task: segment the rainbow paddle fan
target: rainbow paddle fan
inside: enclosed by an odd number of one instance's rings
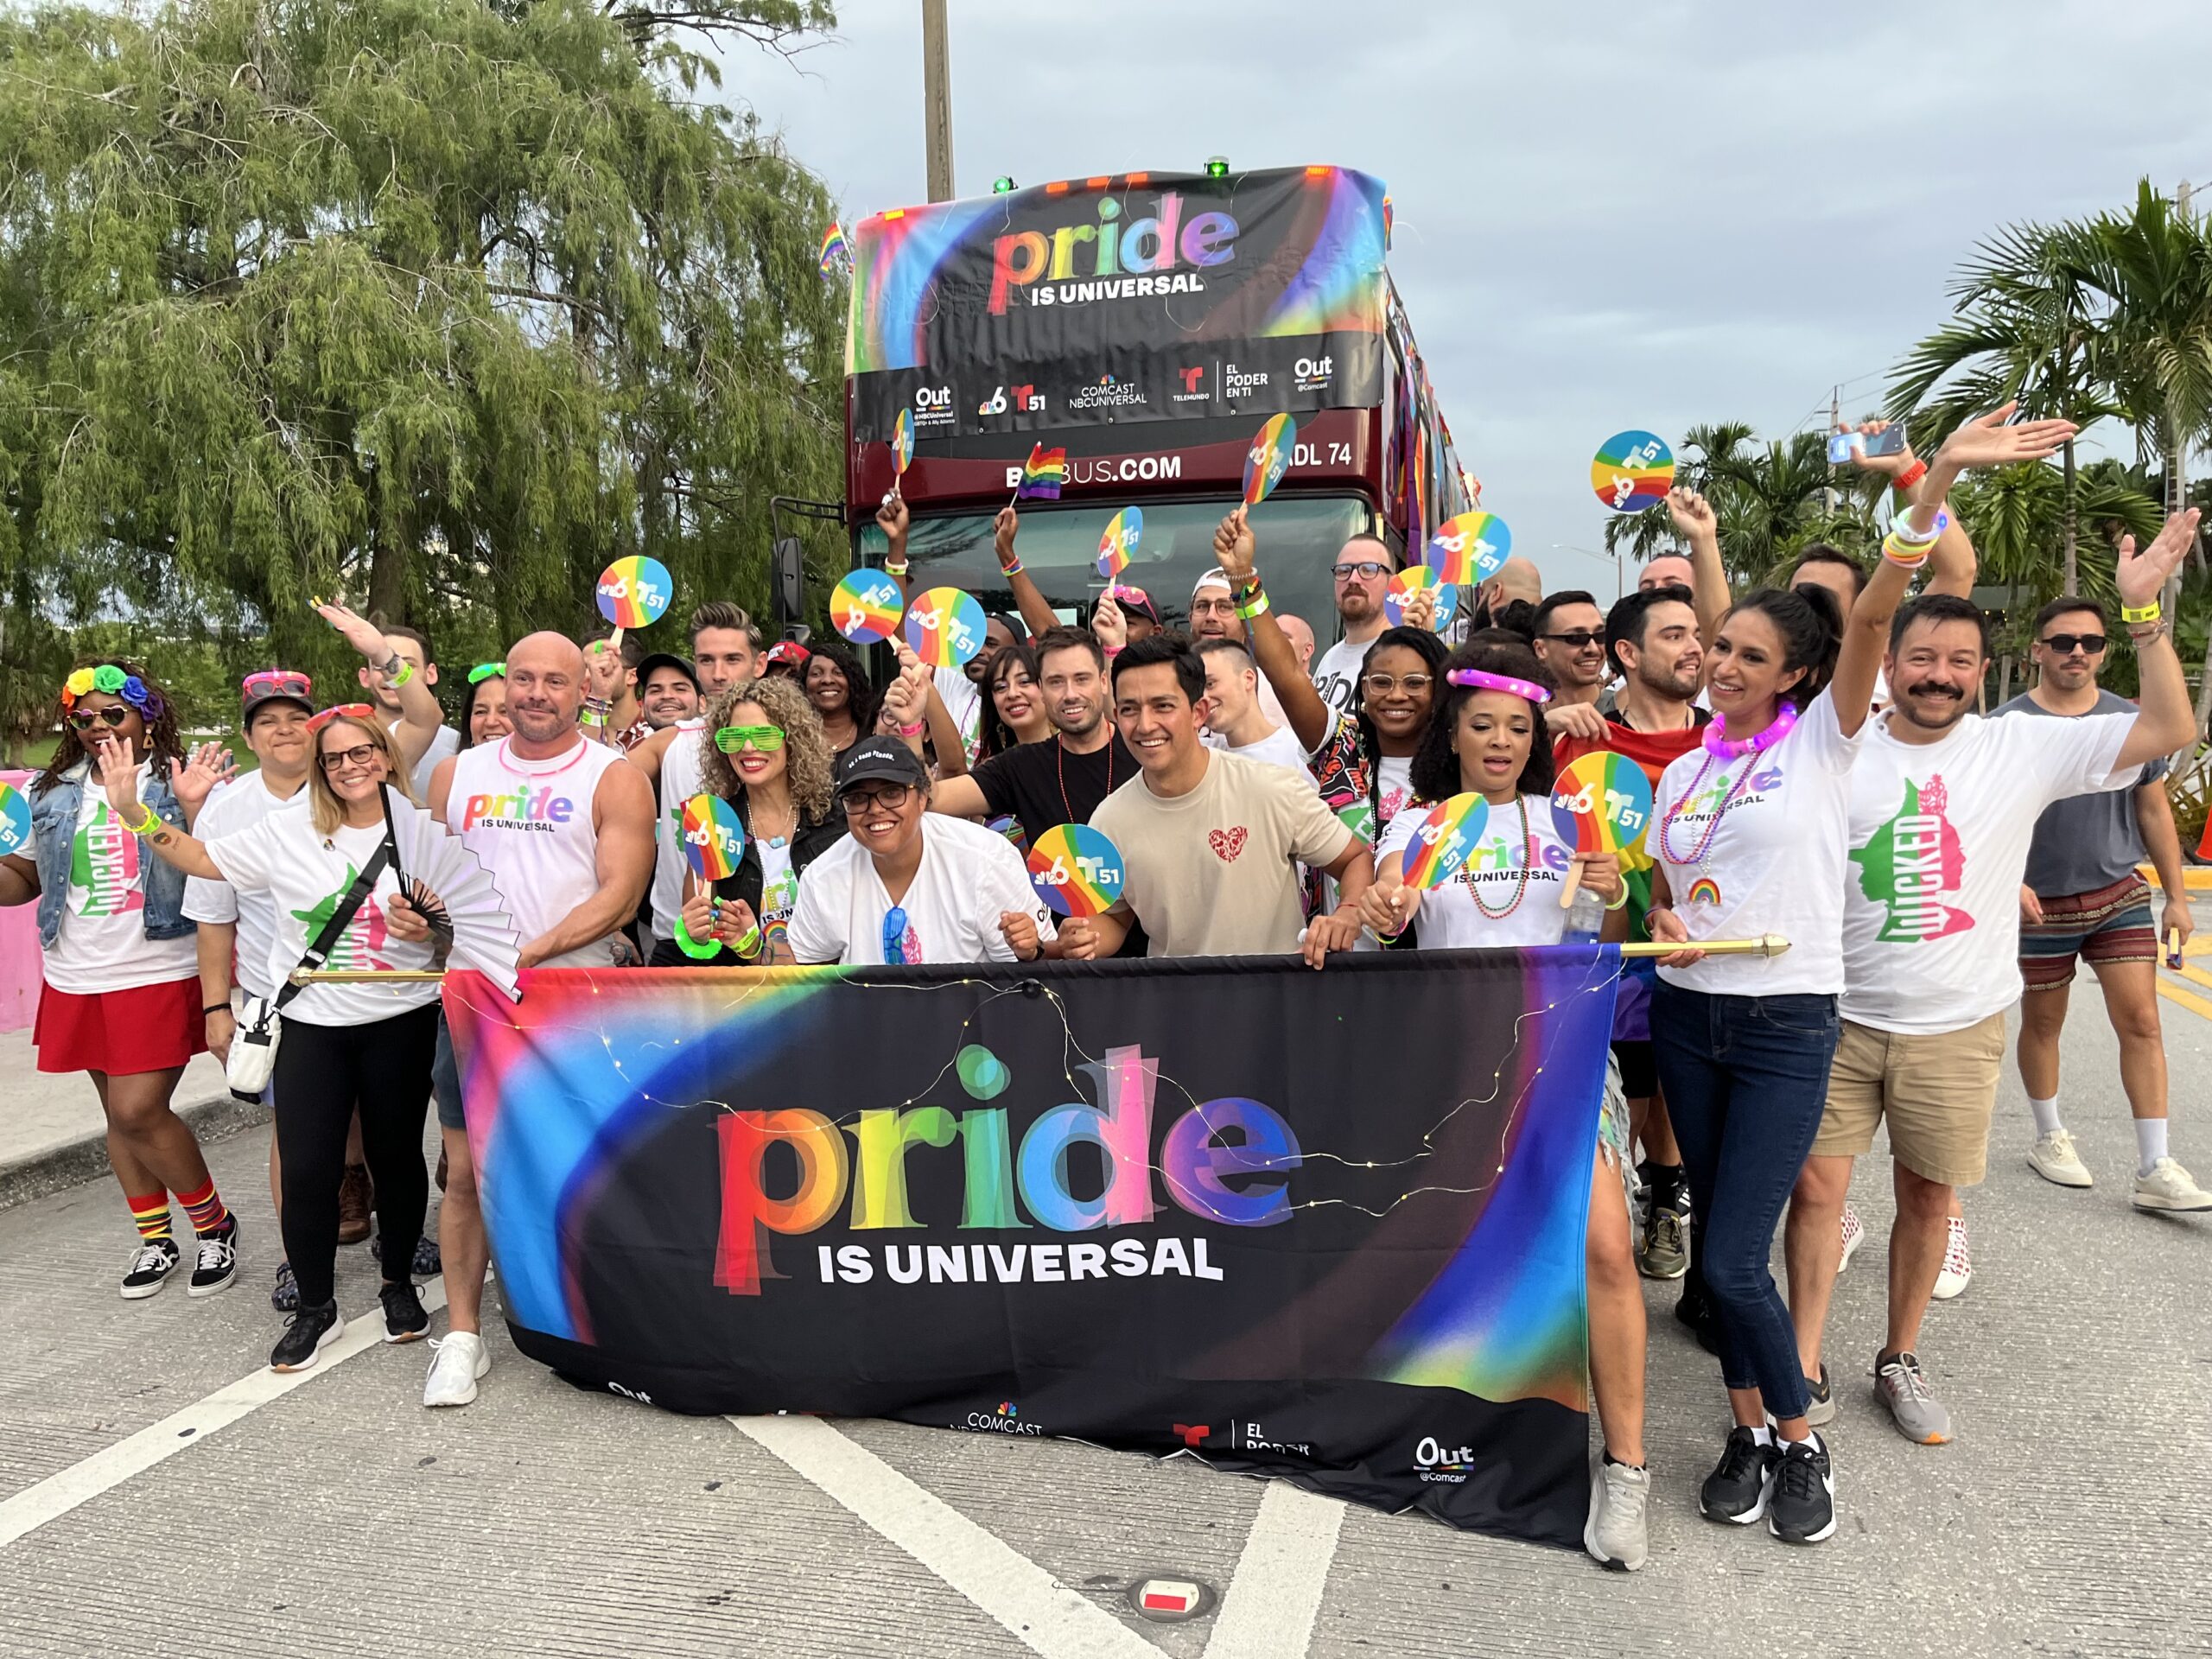
[[[491,875],[468,848],[448,832],[429,811],[386,793],[390,820],[400,868],[411,891],[420,887],[435,895],[451,925],[454,938],[448,962],[481,971],[512,1002],[518,1001],[518,955],[522,941],[514,921]]]

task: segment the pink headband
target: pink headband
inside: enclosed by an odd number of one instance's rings
[[[1541,686],[1531,682],[1474,669],[1460,669],[1449,671],[1445,677],[1449,683],[1458,686],[1497,692],[1519,697],[1541,707],[1551,701],[1552,694]]]

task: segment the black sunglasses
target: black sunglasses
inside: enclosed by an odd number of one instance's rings
[[[1581,629],[1560,632],[1541,634],[1539,638],[1565,644],[1572,650],[1580,651],[1596,644],[1602,644],[1605,637],[1602,632]]]
[[[123,704],[118,703],[109,705],[99,710],[71,714],[68,717],[71,726],[79,732],[89,732],[98,723],[104,723],[111,728],[119,728],[134,710]]]
[[[2087,655],[2094,656],[2101,654],[2106,650],[2107,643],[2107,636],[2096,633],[2073,634],[2061,633],[2042,639],[2038,643],[2063,656],[2070,654],[2078,648]]]

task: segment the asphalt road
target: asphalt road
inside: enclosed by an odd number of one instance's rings
[[[2101,1005],[2084,984],[2066,1038],[2067,1116],[2100,1185],[2082,1193],[2045,1185],[2023,1163],[2030,1120],[2015,1077],[2005,1077],[1988,1182],[1967,1198],[1976,1274],[1966,1296],[1932,1313],[1923,1354],[1960,1436],[1940,1449],[1908,1446],[1874,1407],[1864,1373],[1880,1338],[1887,1165],[1863,1166],[1854,1197],[1874,1236],[1840,1286],[1832,1338],[1841,1529],[1831,1544],[1803,1551],[1697,1518],[1694,1494],[1726,1426],[1715,1369],[1670,1318],[1673,1287],[1649,1286],[1653,1558],[1639,1575],[1605,1573],[1584,1557],[1469,1536],[1205,1469],[1071,1444],[811,1419],[690,1420],[569,1388],[492,1336],[494,1366],[474,1408],[432,1414],[418,1406],[428,1350],[366,1344],[284,1389],[260,1365],[279,1325],[263,1294],[276,1255],[257,1130],[216,1142],[210,1160],[246,1228],[248,1274],[223,1295],[194,1303],[177,1286],[140,1305],[114,1294],[130,1243],[111,1184],[103,1179],[0,1213],[0,1653],[997,1655],[1699,1654],[2143,1654],[2212,1651],[2203,1606],[2212,1528],[2201,1484],[2212,1447],[2212,1218],[2145,1218],[2126,1203],[2133,1144]],[[2175,1153],[2211,1181],[2212,972],[2162,1004],[2177,1083]],[[1128,1609],[1127,1586],[1152,1574],[1202,1581],[1222,1597],[1214,1611],[1182,1625],[1147,1625]],[[373,1314],[374,1266],[360,1248],[341,1253],[340,1306]]]

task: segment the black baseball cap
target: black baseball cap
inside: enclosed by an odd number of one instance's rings
[[[692,683],[695,692],[700,689],[694,664],[690,660],[673,653],[663,652],[650,653],[639,660],[635,670],[638,686],[642,687],[654,673],[664,668],[673,667]]]
[[[878,734],[861,739],[844,753],[836,769],[836,789],[840,798],[859,784],[869,781],[897,782],[919,788],[927,787],[928,779],[918,755],[903,741]]]

